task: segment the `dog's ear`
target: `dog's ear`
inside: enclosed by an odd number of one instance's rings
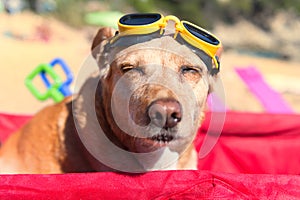
[[[100,53],[97,50],[101,43],[106,40],[109,39],[115,35],[116,31],[114,28],[108,27],[103,27],[105,28],[100,28],[97,33],[95,37],[94,38],[91,48],[92,53],[93,57],[97,58],[96,57],[97,53]]]

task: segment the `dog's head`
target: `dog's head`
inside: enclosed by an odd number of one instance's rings
[[[212,89],[212,83],[216,76],[209,73],[207,65],[213,64],[211,58],[202,51],[201,56],[197,55],[188,47],[181,44],[168,35],[157,38],[133,36],[134,37],[119,37],[115,42],[110,42],[107,39],[114,36],[115,30],[108,28],[104,28],[99,31],[94,40],[92,47],[92,51],[100,69],[101,84],[101,105],[104,113],[100,113],[102,119],[106,120],[114,135],[123,147],[127,150],[135,152],[150,152],[162,147],[167,147],[172,151],[183,152],[192,142],[204,116],[204,112],[207,96]]]

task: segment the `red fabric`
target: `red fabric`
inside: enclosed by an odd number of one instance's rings
[[[300,115],[292,114],[261,114],[249,113],[227,112],[225,122],[221,136],[214,148],[206,158],[199,160],[198,168],[201,169],[221,172],[238,173],[249,173],[290,174],[300,174],[300,158],[299,154],[300,150]],[[208,129],[210,113],[207,114],[206,120],[200,130],[195,142],[197,150],[199,150]]]
[[[5,141],[10,134],[15,131],[28,121],[31,117],[32,116],[26,115],[16,115],[12,114],[0,113],[0,145],[1,143],[1,142]]]
[[[0,175],[0,199],[204,199],[225,199],[291,199],[300,198],[300,176],[296,175],[300,173],[300,159],[298,153],[300,149],[300,115],[286,115],[256,114],[227,112],[223,130],[217,144],[210,154],[203,159],[199,160],[199,169],[208,171],[173,171],[153,172],[131,175],[127,174],[105,173],[67,174],[61,175]],[[0,114],[0,140],[4,140],[8,135],[28,120],[31,116],[19,116]],[[209,125],[210,114],[209,112],[195,142],[196,146],[199,151]]]
[[[260,199],[294,199],[300,197],[300,177],[289,175],[256,175],[215,173],[207,171],[165,171],[161,172],[153,172],[140,175],[128,175],[113,173],[99,173],[77,174],[53,175],[2,175],[0,178],[0,199],[4,200],[17,199],[162,199]]]

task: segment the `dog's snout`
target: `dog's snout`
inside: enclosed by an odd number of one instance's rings
[[[164,128],[172,128],[176,126],[181,120],[182,116],[182,112],[180,104],[175,100],[169,99],[162,99],[156,101],[151,104],[148,110],[148,114],[152,123],[159,127]]]

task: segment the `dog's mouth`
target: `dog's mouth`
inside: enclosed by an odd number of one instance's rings
[[[185,146],[188,139],[185,136],[181,135],[179,131],[174,129],[175,130],[168,130],[162,129],[161,131],[155,132],[150,133],[148,136],[141,138],[138,139],[140,140],[136,140],[136,145],[137,149],[136,151],[140,153],[146,153],[150,152],[155,151],[162,148],[169,148],[175,151],[181,151],[181,149]]]
[[[147,140],[155,146],[164,146],[173,144],[173,143],[179,139],[179,135],[178,135],[177,131],[173,130],[174,131],[170,130],[163,129],[161,130],[155,134],[149,137],[147,137]]]
[[[168,143],[174,140],[176,138],[170,134],[166,133],[160,133],[162,134],[158,134],[153,136],[148,139],[150,139],[155,142],[164,143]]]

